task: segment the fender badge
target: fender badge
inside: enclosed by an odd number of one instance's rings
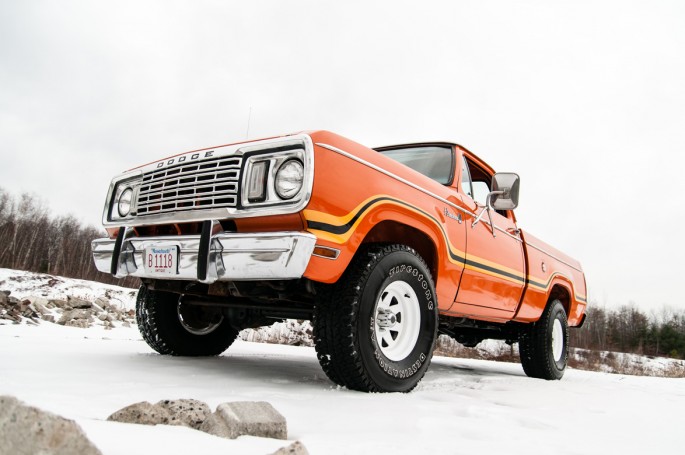
[[[462,217],[460,213],[456,214],[458,215],[453,215],[451,212],[450,213],[446,207],[444,209],[444,215],[447,217],[457,221],[460,225],[462,222]]]

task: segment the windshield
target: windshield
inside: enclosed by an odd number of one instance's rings
[[[442,184],[450,184],[453,173],[453,155],[451,147],[431,146],[420,146],[406,148],[387,150],[379,152],[409,167],[434,180]]]

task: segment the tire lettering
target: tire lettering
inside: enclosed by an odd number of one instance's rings
[[[404,264],[403,265],[399,265],[392,268],[388,271],[388,276],[391,277],[399,273],[405,272],[411,276],[416,278],[421,288],[425,290],[425,297],[427,301],[427,308],[432,311],[435,307],[435,304],[433,300],[433,296],[430,285],[426,276],[420,273],[419,269],[410,265]]]
[[[374,350],[374,355],[379,365],[383,370],[387,374],[396,378],[403,379],[409,378],[417,373],[425,362],[426,358],[425,354],[420,354],[419,358],[410,366],[404,369],[398,369],[394,368],[389,364],[385,362],[383,357],[378,350]]]

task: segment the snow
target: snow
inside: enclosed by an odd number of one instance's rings
[[[685,379],[653,378],[569,370],[561,381],[549,382],[525,377],[519,364],[467,359],[435,357],[426,376],[412,394],[365,394],[334,386],[320,369],[313,348],[248,342],[239,339],[222,355],[215,358],[184,358],[161,356],[153,352],[142,340],[135,327],[108,329],[98,326],[82,329],[43,322],[39,325],[0,323],[0,394],[13,395],[27,403],[76,420],[105,455],[217,453],[268,454],[299,439],[312,454],[430,453],[435,454],[505,453],[510,454],[669,454],[682,453],[682,411],[685,407]],[[212,409],[226,401],[268,401],[288,420],[289,442],[248,436],[228,441],[183,427],[142,426],[105,421],[112,412],[135,402],[192,397],[207,402]],[[75,282],[80,290],[95,298],[105,292],[122,293],[122,305],[133,304],[124,290],[88,282]],[[12,296],[25,297],[36,293],[36,289],[23,289],[12,280]],[[61,290],[55,286],[37,289],[74,295],[67,285]],[[0,269],[0,289],[6,289],[10,274]]]

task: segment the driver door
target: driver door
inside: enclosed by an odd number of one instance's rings
[[[524,254],[522,240],[511,211],[491,211],[492,223],[486,213],[474,227],[477,216],[486,209],[485,199],[490,189],[492,174],[474,160],[462,154],[461,190],[463,202],[470,212],[476,216],[466,215],[466,261],[455,303],[450,311],[470,316],[509,319],[517,309],[522,296],[525,282],[524,269]]]

